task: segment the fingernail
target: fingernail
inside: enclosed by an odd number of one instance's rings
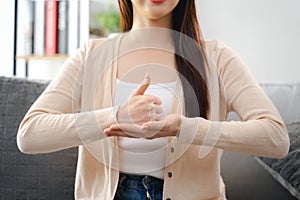
[[[142,126],[142,130],[147,130],[148,128],[148,126],[146,125],[144,126]]]
[[[150,79],[150,75],[147,73],[144,78],[145,81],[148,81]]]

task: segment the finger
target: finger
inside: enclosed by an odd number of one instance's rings
[[[159,121],[160,119],[160,115],[155,113],[149,113],[149,121]]]
[[[112,137],[114,136],[117,137],[121,137],[134,138],[138,138],[130,135],[129,135],[126,133],[122,131],[115,131],[113,132],[106,132],[106,134],[104,134],[108,137]]]
[[[160,98],[152,95],[146,94],[143,96],[151,97],[150,102],[151,100],[154,104],[158,105],[161,105],[162,103],[162,102]]]
[[[111,125],[110,129],[109,127],[110,132],[119,132],[121,131],[127,134],[128,135],[136,137],[142,137],[144,136],[143,133],[142,127],[136,124],[130,124],[124,123],[122,124],[117,124]]]
[[[152,121],[146,122],[146,123],[142,125],[142,130],[147,131],[159,131],[163,130],[163,129],[165,125],[165,121],[163,120],[159,121]]]
[[[132,96],[137,95],[143,95],[149,86],[150,84],[150,78],[149,74],[146,74],[145,78],[144,79],[137,89],[133,92]]]
[[[125,136],[125,133],[121,131],[119,132],[120,131],[115,131],[113,132],[109,130],[111,129],[108,128],[104,130],[104,134],[106,137],[117,136]]]
[[[159,114],[161,114],[163,110],[161,106],[157,105],[154,104],[153,107],[154,113]]]
[[[125,132],[127,138],[128,137],[143,138],[147,138],[152,137],[156,134],[157,134],[157,131],[149,130],[146,131],[141,128],[143,127],[135,124],[114,124],[116,125],[112,125],[109,129],[111,134],[122,134],[123,137]],[[120,132],[124,132],[124,133],[120,133]]]
[[[117,128],[113,130],[110,129],[112,128],[106,128],[104,131],[104,135],[108,137],[116,136],[127,137],[133,138],[135,136],[130,135],[118,128]]]
[[[161,105],[162,103],[161,99],[157,97],[155,97],[154,102],[154,104]]]

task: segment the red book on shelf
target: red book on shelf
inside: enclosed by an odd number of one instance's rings
[[[46,0],[46,17],[45,44],[46,45],[45,50],[47,55],[51,55],[59,53],[58,52],[58,1],[56,0]]]

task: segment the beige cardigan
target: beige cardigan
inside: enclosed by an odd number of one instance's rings
[[[183,109],[174,107],[174,112],[182,115],[182,125],[178,137],[169,138],[169,144],[166,148],[167,154],[164,181],[163,199],[181,200],[186,199],[192,200],[225,199],[225,187],[220,174],[220,160],[223,150],[232,151],[249,154],[273,157],[282,157],[286,155],[289,147],[289,140],[284,123],[274,106],[249,72],[240,57],[231,49],[221,42],[215,41],[206,41],[206,52],[210,64],[207,70],[208,84],[211,97],[210,101],[211,109],[208,120],[201,118],[187,118],[183,116]],[[104,129],[115,123],[115,115],[119,106],[113,106],[112,96],[116,77],[116,66],[114,61],[119,56],[116,50],[118,46],[121,36],[109,39],[90,40],[65,62],[58,74],[30,109],[24,118],[20,125],[17,137],[18,148],[23,152],[32,154],[46,153],[77,146],[79,150],[75,188],[75,199],[107,200],[113,199],[116,189],[119,175],[118,166],[118,145],[117,138],[106,138],[103,133]],[[236,111],[243,121],[237,122],[226,122],[227,114],[231,111]],[[183,104],[181,85],[179,81],[176,92]]]

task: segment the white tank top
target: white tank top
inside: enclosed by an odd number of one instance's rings
[[[166,137],[149,140],[142,138],[131,138],[119,137],[120,161],[120,172],[131,174],[142,175],[148,175],[163,179],[166,155],[166,147],[168,142],[168,138]],[[163,111],[160,117],[163,119],[166,115],[171,113],[173,97],[176,86],[176,82],[169,82],[171,83],[155,84],[151,84],[146,91],[145,94],[156,96],[160,98],[162,102],[161,108],[162,106]],[[139,85],[139,84],[125,82],[117,79],[114,102],[115,105],[121,105],[128,100],[129,97],[132,93]]]

